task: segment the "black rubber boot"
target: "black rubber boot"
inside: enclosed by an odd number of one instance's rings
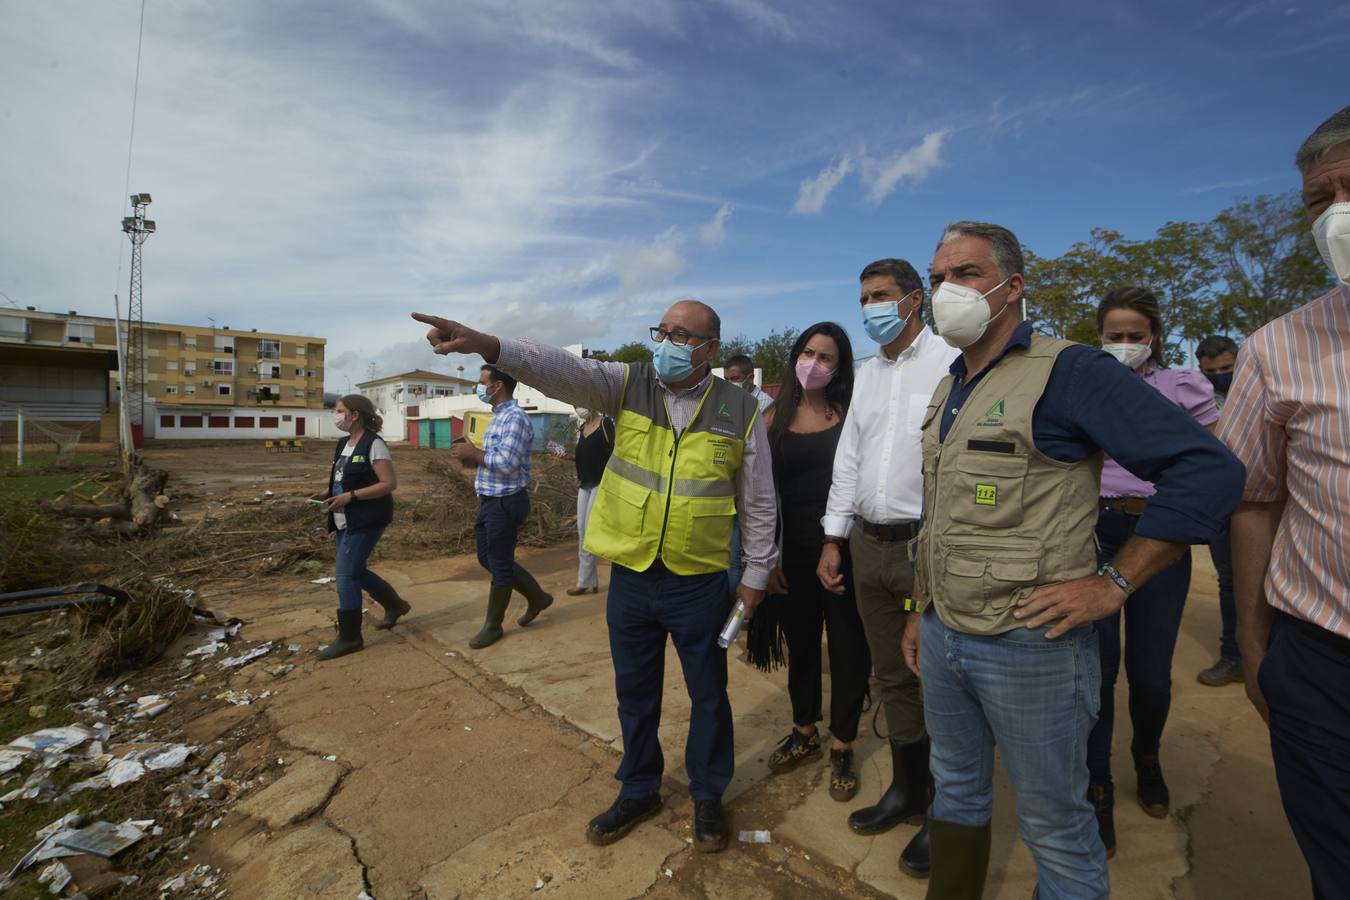
[[[330,660],[363,649],[363,641],[361,633],[362,619],[362,609],[337,611],[338,626],[338,638],[319,651],[318,656],[320,660]]]
[[[490,590],[484,626],[476,636],[470,640],[469,646],[474,649],[481,649],[491,645],[501,638],[503,633],[501,626],[511,598],[512,588],[508,586],[499,587],[493,586]]]
[[[406,615],[411,609],[410,604],[403,600],[397,592],[390,585],[385,588],[370,592],[373,599],[384,608],[384,618],[375,624],[374,628],[383,630],[392,628],[402,616]]]
[[[528,603],[528,609],[517,619],[517,624],[521,626],[527,626],[543,611],[552,605],[554,599],[552,595],[545,592],[531,574],[521,566],[516,565],[513,585],[513,589],[521,593],[526,599]]]
[[[892,741],[890,745],[893,765],[893,781],[876,805],[855,811],[847,818],[850,829],[861,835],[874,835],[884,833],[899,824],[918,820],[926,814],[929,801],[929,743],[926,738],[906,745]]]
[[[976,827],[963,826],[937,820],[929,820],[932,865],[926,898],[930,900],[981,900],[985,885],[990,854],[991,826],[987,824]]]
[[[929,877],[931,866],[930,834],[927,818],[924,824],[903,850],[899,860],[899,866],[902,871],[911,876],[920,879]]]
[[[1111,782],[1096,784],[1089,784],[1088,797],[1094,808],[1100,838],[1105,848],[1107,859],[1113,858],[1116,851],[1116,837],[1113,814],[1114,802],[1114,790]]]

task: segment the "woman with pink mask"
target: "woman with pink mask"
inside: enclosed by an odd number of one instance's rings
[[[411,608],[388,583],[367,568],[367,561],[386,527],[392,522],[396,481],[390,449],[378,433],[383,423],[369,399],[356,393],[342,397],[333,412],[334,425],[347,435],[336,446],[328,488],[310,499],[324,504],[329,518],[329,531],[336,535],[336,584],[338,595],[338,638],[318,652],[321,660],[336,658],[362,649],[362,590],[366,591],[385,609],[384,619],[375,626],[387,630]]]
[[[823,536],[822,521],[831,484],[835,451],[852,395],[854,375],[853,356],[848,336],[838,324],[827,322],[812,325],[798,337],[789,355],[789,377],[766,417],[781,516],[780,530],[781,566],[770,575],[769,598],[752,621],[752,660],[767,667],[781,640],[786,646],[793,729],[771,754],[767,765],[775,773],[783,773],[823,756],[817,724],[822,718],[822,628],[827,632],[831,689],[829,729],[832,737],[830,756],[830,796],[846,802],[857,794],[859,783],[853,760],[853,746],[867,692],[871,663],[867,642],[852,589],[847,555],[844,559],[845,592],[838,596],[825,590],[815,572]]]

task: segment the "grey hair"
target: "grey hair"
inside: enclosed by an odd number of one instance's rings
[[[1306,177],[1313,166],[1335,148],[1350,141],[1350,105],[1335,113],[1320,125],[1304,142],[1296,153],[1295,162],[1301,174]]]
[[[991,244],[994,260],[1002,276],[1009,277],[1014,274],[1023,274],[1025,264],[1021,244],[1015,235],[1008,229],[994,224],[963,220],[950,223],[946,226],[938,244],[939,248],[953,240],[963,237],[972,236],[983,238]]]

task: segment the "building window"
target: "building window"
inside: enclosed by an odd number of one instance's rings
[[[21,316],[0,315],[0,336],[27,340],[28,334],[27,320]]]
[[[178,395],[178,385],[165,385],[164,391],[166,395]]]
[[[281,379],[281,368],[279,365],[265,366],[266,373],[263,377],[269,377],[273,379]]]
[[[166,364],[166,369],[169,371],[178,371],[178,363],[175,361],[168,361]]]
[[[304,389],[295,389],[295,396],[298,398],[303,398],[307,395]]]
[[[280,351],[281,343],[277,340],[271,340],[263,339],[258,341],[257,357],[260,359],[276,359],[280,358]]]
[[[234,345],[233,336],[229,335],[222,336],[218,334],[214,339],[214,349],[218,352],[234,354]]]
[[[296,350],[296,355],[301,356],[306,356],[306,346],[302,344],[303,345],[297,345]]]
[[[275,428],[279,427],[279,421],[277,417],[273,416],[271,417],[265,416],[259,418],[259,426],[262,428]]]
[[[309,397],[313,398],[317,397],[318,393],[317,389],[309,389],[308,393]]]
[[[304,375],[304,370],[300,368],[295,368],[295,376],[300,377]]]
[[[218,395],[224,397],[232,396],[232,387],[227,384],[218,385]]]
[[[214,359],[212,363],[212,373],[216,375],[232,376],[234,373],[234,363],[232,359]]]
[[[68,342],[88,343],[92,344],[94,342],[95,328],[92,324],[69,322],[67,325],[66,337]]]
[[[237,428],[253,428],[255,420],[254,417],[249,416],[247,417],[236,417],[234,420],[234,426]]]
[[[182,345],[184,349],[196,349],[197,345],[197,339],[195,335],[184,335],[182,341]]]
[[[181,416],[179,419],[179,425],[183,428],[200,428],[203,424],[203,418],[200,416]]]
[[[211,428],[228,428],[230,424],[230,420],[229,416],[208,416],[208,426]]]
[[[281,419],[285,422],[291,422],[292,420],[292,416],[290,415],[283,415]]]
[[[174,416],[170,415],[161,415],[159,419],[160,428],[173,428],[175,423]]]
[[[306,377],[312,378],[316,376],[314,370],[308,370],[306,373]]]
[[[184,394],[188,396],[195,396],[196,392],[196,385],[189,384],[184,386]]]

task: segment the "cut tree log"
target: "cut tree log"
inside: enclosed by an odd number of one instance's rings
[[[170,499],[163,491],[169,477],[167,472],[148,466],[138,454],[133,460],[130,480],[122,489],[122,498],[116,503],[95,505],[74,503],[68,498],[45,502],[43,507],[54,514],[68,518],[98,520],[90,526],[90,531],[121,535],[131,535],[152,530],[168,520]]]

